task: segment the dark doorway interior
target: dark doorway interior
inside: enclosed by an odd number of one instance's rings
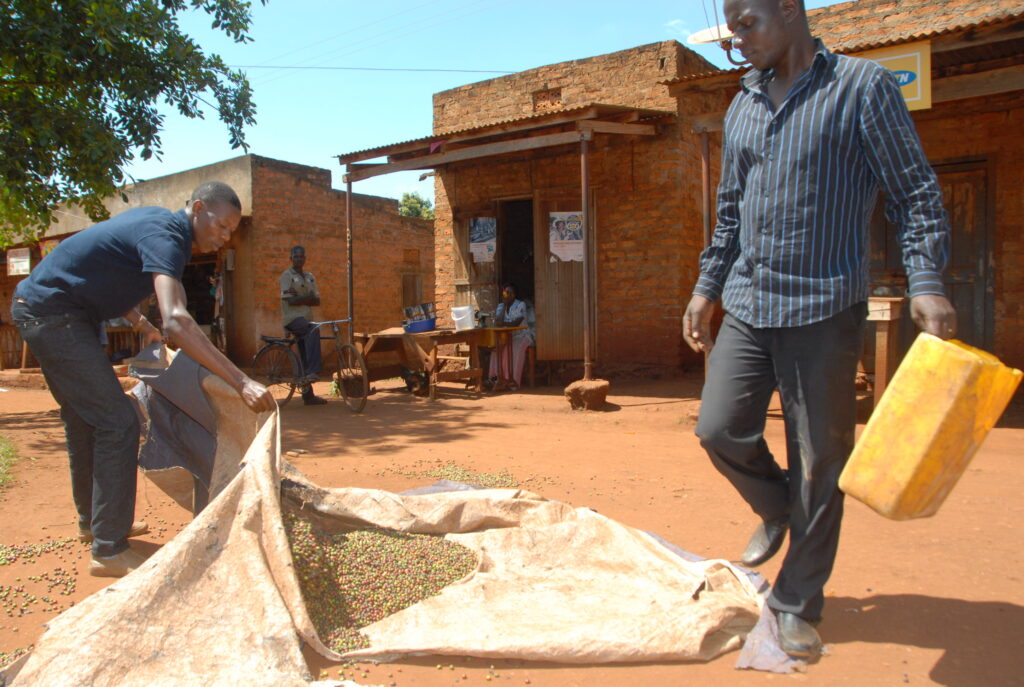
[[[501,282],[511,281],[517,286],[519,298],[535,303],[533,201],[528,199],[501,202],[498,221],[498,234],[500,267],[499,276]]]
[[[183,276],[182,281],[186,294],[188,310],[199,325],[209,325],[213,322],[215,297],[214,298],[212,279],[216,271],[216,264],[215,259],[212,255],[208,258],[204,257],[197,258],[186,266]]]
[[[976,161],[935,166],[952,230],[951,254],[944,278],[947,293],[957,312],[957,340],[991,351],[993,344],[994,318],[994,283],[992,245],[992,215],[988,161]],[[884,196],[880,196],[872,221],[871,274],[871,296],[904,296],[907,286],[902,254],[896,228],[885,216],[883,210],[885,202]],[[897,360],[901,360],[917,336],[918,330],[912,321],[908,302],[898,325]],[[866,351],[873,356],[873,330],[866,342]]]

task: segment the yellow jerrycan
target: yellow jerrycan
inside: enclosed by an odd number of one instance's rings
[[[859,439],[839,480],[839,487],[847,494],[861,501],[882,515],[895,520],[903,520],[934,515],[965,470],[986,436],[1006,408],[1021,380],[1022,372],[1004,365],[993,355],[955,340],[946,341],[926,333],[920,333],[891,380]]]

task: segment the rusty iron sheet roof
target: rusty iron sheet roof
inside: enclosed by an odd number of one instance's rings
[[[985,27],[1024,17],[1024,3],[1019,0],[990,0],[984,4],[973,0],[853,0],[853,1],[807,11],[812,34],[822,39],[830,50],[837,53],[848,54],[905,43],[935,38],[956,32]],[[697,81],[724,74],[739,74],[749,69],[747,66],[688,75],[659,83],[670,85]]]
[[[675,112],[597,103],[589,103],[576,106],[556,109],[493,121],[482,125],[440,131],[428,136],[345,153],[337,156],[342,164],[359,159],[371,159],[389,154],[412,152],[420,148],[427,148],[457,137],[463,141],[478,137],[497,135],[538,128],[542,128],[546,125],[554,126],[585,119],[606,120],[627,115],[637,114],[639,121],[675,117]]]

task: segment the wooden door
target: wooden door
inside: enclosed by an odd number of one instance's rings
[[[549,238],[549,218],[551,212],[578,212],[582,209],[579,197],[546,197],[540,192],[534,204],[535,217],[534,224],[534,245],[536,298],[536,335],[537,341],[536,356],[538,360],[579,360],[583,358],[583,263],[579,261],[561,261],[551,253]]]
[[[993,327],[994,275],[992,269],[992,238],[989,167],[986,161],[935,166],[952,230],[951,252],[944,278],[947,294],[957,312],[958,324],[957,338],[971,345],[990,350],[993,344]],[[872,221],[872,278],[871,295],[905,295],[906,279],[895,226],[886,219],[882,210],[884,200],[880,198]],[[901,321],[897,355],[900,360],[919,331],[911,320],[908,306]]]
[[[993,328],[994,275],[992,269],[991,224],[989,220],[988,168],[985,164],[939,166],[937,170],[952,228],[952,241],[950,258],[945,277],[947,292],[957,312],[958,324],[957,338],[977,347],[991,350],[993,345]]]
[[[493,313],[499,300],[497,290],[497,266],[501,257],[496,255],[494,261],[484,262],[476,262],[470,250],[470,228],[472,220],[476,218],[496,218],[494,203],[485,207],[460,211],[455,215],[453,235],[455,262],[454,266],[455,306],[471,306],[482,312]]]

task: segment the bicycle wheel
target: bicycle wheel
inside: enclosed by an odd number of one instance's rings
[[[265,346],[256,354],[253,364],[253,378],[268,388],[281,408],[288,403],[294,393],[300,369],[299,362],[294,353],[287,347],[281,344],[270,344]]]
[[[356,413],[362,412],[367,400],[369,389],[368,371],[364,358],[354,345],[345,343],[338,350],[338,364],[339,368],[336,374],[337,385],[344,400],[351,410]]]

